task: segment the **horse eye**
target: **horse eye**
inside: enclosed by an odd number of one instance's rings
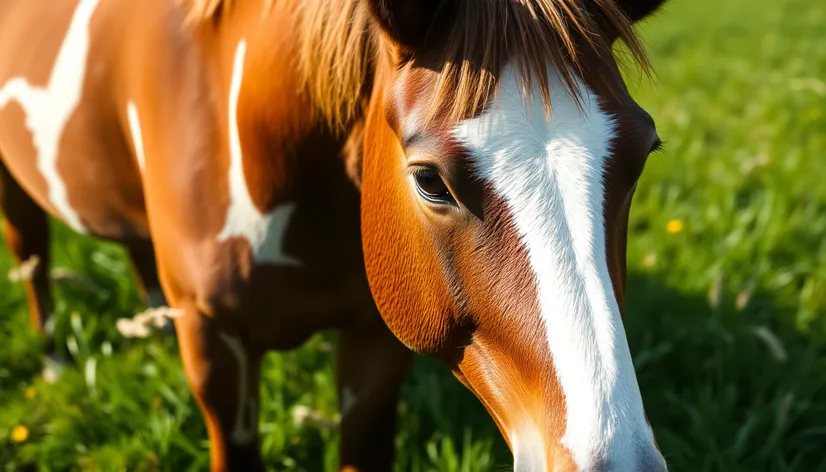
[[[453,203],[453,198],[448,188],[436,169],[431,167],[425,167],[416,170],[413,176],[416,184],[417,189],[420,195],[427,200],[436,203]]]

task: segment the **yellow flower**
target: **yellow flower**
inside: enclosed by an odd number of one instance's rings
[[[666,228],[667,232],[673,234],[680,233],[684,228],[684,220],[673,219],[668,221]]]
[[[36,395],[36,390],[32,387],[28,387],[25,391],[25,398],[30,400],[34,398]]]
[[[11,437],[12,441],[16,443],[21,443],[27,440],[29,436],[29,430],[25,426],[19,425],[12,430]]]

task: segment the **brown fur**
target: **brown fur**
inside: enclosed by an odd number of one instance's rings
[[[238,0],[180,0],[188,11],[187,19],[192,22],[197,22],[214,19],[223,8],[231,8]],[[267,11],[271,5],[273,0],[267,0],[265,4]]]

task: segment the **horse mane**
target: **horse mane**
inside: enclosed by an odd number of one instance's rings
[[[613,0],[459,0],[458,22],[448,38],[445,54],[445,62],[434,101],[438,110],[441,103],[447,104],[448,120],[459,120],[485,105],[498,88],[500,72],[510,60],[515,64],[523,93],[526,99],[537,84],[547,115],[551,112],[548,65],[553,65],[567,90],[578,103],[581,99],[577,79],[595,86],[597,93],[614,94],[616,85],[607,78],[605,62],[611,58],[611,40],[616,36],[626,44],[633,60],[647,72],[650,68],[644,46],[634,30],[631,21]]]
[[[631,21],[614,0],[446,0],[453,2],[455,19],[445,36],[439,81],[427,113],[429,120],[442,113],[448,121],[461,120],[483,107],[497,90],[500,73],[509,60],[516,64],[524,94],[528,94],[537,85],[548,115],[551,111],[548,63],[555,68],[568,92],[579,102],[579,79],[594,85],[597,93],[615,93],[614,86],[605,78],[605,55],[611,55],[611,40],[616,37],[624,42],[634,62],[648,73],[650,66],[643,44],[635,32]],[[267,0],[265,4],[292,2],[299,33],[298,69],[309,92],[324,118],[332,124],[340,126],[350,122],[361,113],[363,94],[370,76],[377,45],[367,0]],[[206,20],[215,17],[221,9],[241,0],[183,0],[190,4],[190,17]]]

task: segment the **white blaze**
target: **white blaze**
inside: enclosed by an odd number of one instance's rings
[[[246,41],[242,40],[237,46],[230,90],[228,119],[230,146],[230,161],[229,178],[230,202],[224,226],[217,239],[222,242],[234,237],[240,237],[246,239],[250,245],[256,262],[295,266],[300,265],[300,262],[284,254],[282,246],[290,218],[295,209],[295,205],[291,203],[277,206],[271,213],[263,214],[255,207],[248,189],[243,169],[243,154],[238,127],[237,107],[243,81],[246,47]]]
[[[12,101],[18,102],[26,114],[26,125],[32,134],[34,145],[37,151],[37,167],[47,184],[49,200],[60,217],[72,228],[80,232],[86,231],[79,217],[68,201],[66,186],[58,172],[57,165],[60,143],[66,125],[80,103],[83,89],[89,50],[89,26],[94,12],[100,0],[80,0],[72,18],[64,40],[59,51],[47,85],[43,88],[30,85],[24,77],[15,77],[6,82],[0,90],[0,110]]]
[[[652,433],[645,419],[641,397],[607,265],[603,208],[604,200],[603,177],[615,128],[613,119],[601,110],[596,98],[581,84],[583,111],[567,93],[556,73],[550,70],[552,118],[546,119],[539,89],[533,91],[534,102],[526,107],[512,69],[504,70],[499,96],[491,101],[484,115],[462,122],[454,132],[470,150],[476,171],[507,204],[513,216],[517,233],[526,248],[538,291],[540,310],[559,383],[565,395],[567,423],[562,443],[569,451],[580,470],[588,470],[602,463],[610,464],[611,470],[636,470],[642,451],[654,450]],[[519,460],[538,461],[545,455],[515,450],[516,470],[545,470],[545,464],[521,464]]]

